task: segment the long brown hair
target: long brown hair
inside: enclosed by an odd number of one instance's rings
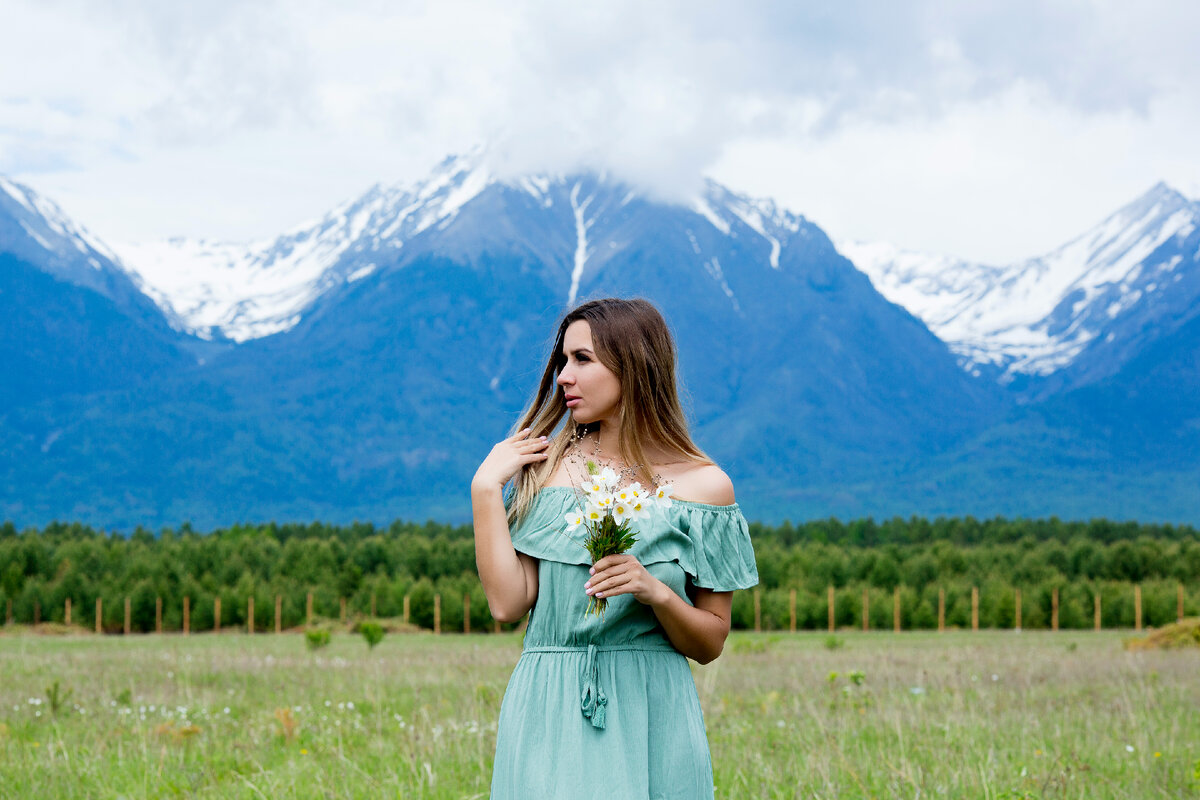
[[[526,466],[516,477],[507,507],[510,524],[525,515],[539,490],[559,464],[579,427],[570,420],[555,433],[567,412],[562,388],[555,383],[567,360],[563,352],[565,332],[572,323],[582,320],[588,322],[597,359],[616,375],[621,387],[618,413],[620,458],[627,464],[641,464],[647,484],[652,479],[645,453],[647,445],[687,461],[712,463],[690,438],[676,383],[676,351],[669,328],[658,309],[647,300],[607,298],[583,303],[564,316],[535,396],[512,432],[530,428],[532,436],[552,437],[546,461]]]

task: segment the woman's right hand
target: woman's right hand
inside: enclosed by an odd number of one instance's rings
[[[549,455],[543,451],[550,445],[546,437],[529,437],[531,429],[527,428],[496,444],[477,470],[472,483],[472,488],[485,488],[502,487],[525,465],[545,460]]]

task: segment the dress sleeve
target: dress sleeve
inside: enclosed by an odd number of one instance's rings
[[[687,569],[696,586],[717,591],[730,591],[752,587],[758,584],[756,561],[745,518],[737,505],[715,506],[690,504],[683,507],[680,528],[690,539],[692,554],[692,569]]]
[[[562,493],[557,497],[552,495],[541,498],[525,517],[512,527],[511,536],[515,550],[538,559],[554,561],[570,564],[590,564],[590,559],[580,537],[567,534],[564,514],[575,505],[573,495]]]

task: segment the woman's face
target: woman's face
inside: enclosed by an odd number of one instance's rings
[[[564,365],[557,379],[557,383],[563,390],[566,403],[574,421],[580,425],[600,421],[615,424],[619,406],[621,388],[619,380],[614,373],[598,360],[594,350],[589,324],[581,319],[569,324],[564,334],[563,347]]]

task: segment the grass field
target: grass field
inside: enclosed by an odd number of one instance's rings
[[[518,635],[390,635],[373,651],[352,634],[335,635],[329,648],[309,653],[300,635],[90,636],[0,635],[0,798],[200,797],[205,798],[347,797],[486,798],[500,699],[521,645]],[[1119,634],[990,632],[933,634],[734,634],[720,660],[693,670],[706,716],[719,798],[1167,798],[1200,797],[1200,651],[1126,653]]]

